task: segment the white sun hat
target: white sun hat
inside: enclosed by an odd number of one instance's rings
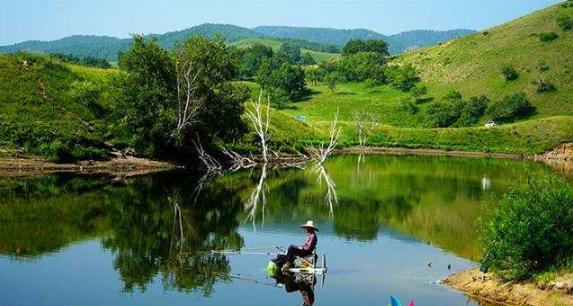
[[[308,220],[305,224],[300,225],[300,227],[305,228],[311,228],[317,231],[319,231],[319,229],[318,228],[314,226],[314,222],[312,220]]]

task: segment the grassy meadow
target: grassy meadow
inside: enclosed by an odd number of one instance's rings
[[[256,44],[262,44],[266,46],[271,47],[274,51],[278,51],[283,43],[278,40],[267,38],[261,38],[253,37],[243,39],[230,43],[230,46],[234,46],[238,48],[247,48],[252,46]],[[340,58],[340,54],[322,52],[301,48],[301,54],[309,53],[316,61],[318,63],[322,63],[327,62],[331,60]]]

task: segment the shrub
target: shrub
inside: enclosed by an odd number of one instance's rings
[[[427,94],[427,87],[422,85],[417,85],[413,87],[410,90],[411,95],[413,96],[416,102],[416,103],[420,103],[421,99],[422,101],[423,96]]]
[[[451,125],[459,119],[460,113],[457,105],[453,102],[434,102],[429,105],[427,111],[426,109],[427,122],[430,127],[447,127]]]
[[[540,41],[543,42],[547,42],[552,41],[558,38],[559,36],[557,33],[553,32],[548,32],[546,33],[540,33],[538,36]]]
[[[567,16],[562,16],[556,20],[560,28],[564,31],[572,30],[573,28],[573,20],[571,17]]]
[[[538,62],[537,68],[540,72],[544,72],[549,70],[550,68],[548,64],[545,60],[542,60]]]
[[[506,65],[502,67],[501,71],[503,76],[506,81],[510,81],[518,79],[519,75],[515,68],[510,65]]]
[[[493,120],[509,120],[518,117],[525,116],[530,114],[534,111],[534,107],[529,101],[524,93],[519,93],[509,96],[505,96],[502,100],[494,102],[488,107],[487,112]]]
[[[482,262],[482,269],[490,269],[507,280],[529,278],[540,272],[557,266],[573,256],[573,187],[562,179],[552,175],[538,173],[528,178],[527,182],[510,190],[506,193],[492,212],[485,224],[485,229],[483,238],[485,257]]]
[[[550,82],[540,79],[533,82],[533,84],[534,86],[535,84],[537,93],[541,93],[550,92],[556,91],[556,90],[555,86],[551,83]]]
[[[481,96],[477,97],[472,97],[467,101],[462,101],[461,113],[454,126],[462,127],[467,126],[471,126],[477,123],[484,113],[490,101],[486,96]]]
[[[386,68],[386,75],[389,80],[391,85],[397,89],[406,92],[411,90],[420,80],[415,69],[412,65],[408,64],[401,67],[397,66],[390,66]]]
[[[404,99],[400,102],[399,109],[411,114],[415,114],[418,113],[419,109],[419,108],[416,102],[411,99]]]

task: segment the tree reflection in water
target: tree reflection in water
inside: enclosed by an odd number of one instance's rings
[[[324,199],[329,208],[329,216],[332,221],[334,218],[334,207],[338,202],[336,190],[336,185],[323,165],[318,163],[314,165],[314,171],[317,176],[317,182],[322,185],[323,181],[326,185],[326,190]]]
[[[256,229],[256,217],[259,206],[259,202],[261,206],[261,225],[264,225],[264,219],[266,203],[266,192],[269,190],[266,184],[267,172],[267,165],[266,163],[261,166],[261,173],[257,185],[253,189],[249,197],[245,203],[244,208],[247,213],[247,219],[253,223],[253,229]]]

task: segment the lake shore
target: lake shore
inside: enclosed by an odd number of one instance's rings
[[[34,158],[0,158],[0,176],[26,176],[59,172],[82,173],[90,174],[95,173],[109,174],[115,176],[129,176],[142,175],[181,168],[180,166],[168,162],[151,160],[142,158],[130,157],[124,158],[116,158],[105,161],[83,161],[76,163],[56,163]]]
[[[491,273],[483,273],[477,268],[469,270],[451,275],[442,281],[442,283],[462,292],[477,299],[512,305],[529,305],[533,306],[544,305],[573,305],[573,275],[564,275],[547,284],[539,284],[532,282],[510,282],[504,283],[496,276]]]

